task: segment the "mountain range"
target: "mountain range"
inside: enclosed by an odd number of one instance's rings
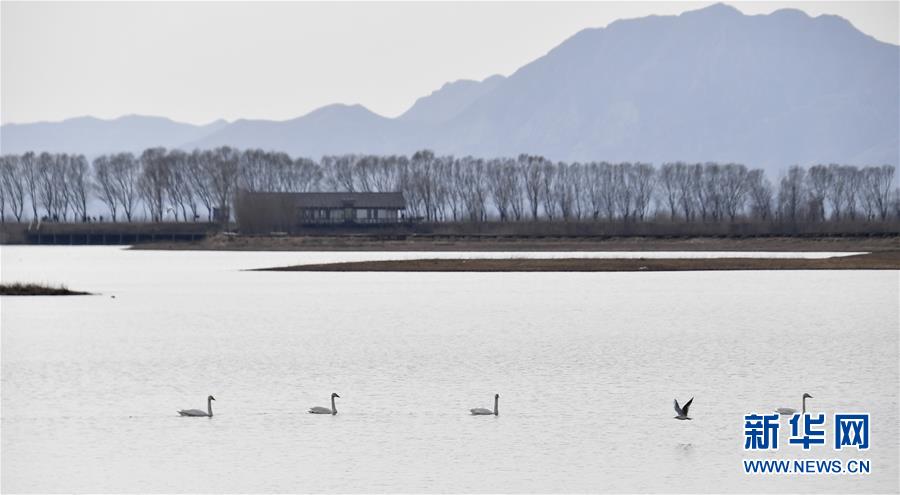
[[[295,119],[218,121],[200,127],[159,117],[128,116],[106,121],[85,116],[55,123],[5,124],[0,129],[2,153],[20,153],[28,150],[84,153],[88,155],[158,146],[192,149],[224,145],[285,151],[294,156],[353,153],[394,154],[429,148],[438,153],[487,157],[537,153],[556,160],[660,161],[733,161],[777,171],[796,163],[898,164],[900,160],[900,47],[866,36],[841,17],[826,15],[811,17],[799,10],[785,9],[766,15],[745,15],[729,5],[719,4],[674,16],[656,16],[616,21],[604,28],[585,29],[507,77],[496,75],[481,81],[459,80],[418,99],[408,111],[396,118],[385,118],[359,105],[328,105]]]

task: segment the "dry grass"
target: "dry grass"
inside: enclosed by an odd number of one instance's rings
[[[600,272],[623,271],[697,271],[720,270],[900,270],[900,251],[886,251],[866,254],[822,259],[742,258],[680,259],[607,259],[585,258],[541,259],[430,259],[350,262],[303,265],[263,269],[267,271],[389,272]]]
[[[48,295],[52,296],[69,295],[91,295],[87,292],[75,291],[69,290],[65,285],[57,286],[51,286],[42,284],[28,283],[21,283],[17,282],[6,284],[7,283],[0,284],[0,295],[7,296],[27,296]]]

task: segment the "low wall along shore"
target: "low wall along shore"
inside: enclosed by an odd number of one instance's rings
[[[56,223],[49,222],[40,224],[16,223],[8,223],[0,225],[0,244],[83,245],[129,245],[150,242],[185,242],[200,241],[220,230],[218,225],[211,223],[190,222],[144,223],[139,222],[101,223]]]

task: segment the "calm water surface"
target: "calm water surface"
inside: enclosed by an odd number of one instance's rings
[[[245,268],[337,260],[436,256],[411,253],[255,253],[130,251],[106,247],[2,247],[2,280],[46,281],[102,294],[82,297],[2,297],[2,492],[294,492],[298,491],[627,492],[894,492],[898,491],[898,281],[897,271],[680,272],[676,273],[305,273],[245,272]],[[830,445],[806,453],[787,443],[787,421],[782,422],[782,448],[775,454],[751,456],[743,451],[743,414],[797,406],[804,391],[814,396],[809,405],[814,412],[871,412],[872,448],[865,455],[832,451]],[[871,458],[872,475],[748,476],[741,472],[742,457]],[[180,418],[176,409],[203,408],[208,394],[215,395],[214,418]],[[340,394],[337,417],[305,414],[306,407],[327,404],[332,391]],[[692,421],[674,421],[671,400],[693,397]],[[494,392],[500,392],[500,417],[469,417],[468,407],[491,407]]]

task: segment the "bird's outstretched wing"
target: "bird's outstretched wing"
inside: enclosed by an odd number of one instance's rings
[[[674,398],[674,407],[676,414],[678,414],[680,416],[684,415],[684,413],[679,405],[676,398],[675,400]]]
[[[685,416],[687,416],[689,408],[693,400],[693,396],[682,408]]]

